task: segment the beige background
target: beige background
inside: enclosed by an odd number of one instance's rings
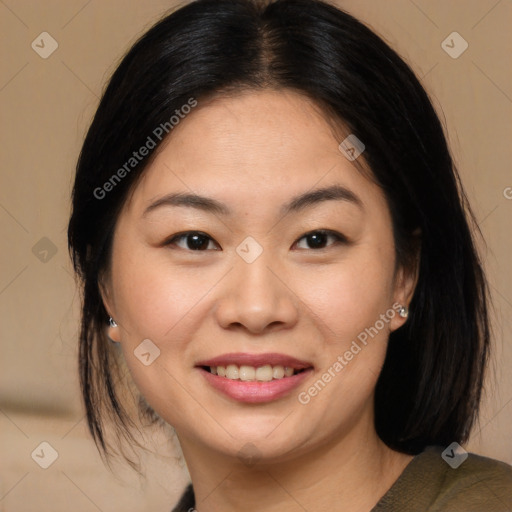
[[[0,511],[113,511],[170,510],[186,481],[186,471],[176,463],[172,450],[165,450],[165,436],[154,436],[159,455],[148,458],[148,478],[143,482],[127,469],[116,467],[116,478],[104,467],[85,428],[76,375],[76,354],[79,298],[68,262],[66,232],[71,184],[77,155],[104,83],[129,45],[175,3],[170,1],[72,0],[0,0],[1,66],[0,74],[1,148],[0,224],[2,245],[0,256]],[[484,257],[496,303],[494,371],[489,383],[480,424],[466,449],[512,463],[512,372],[505,370],[512,366],[512,250],[510,221],[512,214],[511,132],[512,84],[510,71],[512,2],[508,0],[341,0],[336,3],[369,24],[409,61],[431,94],[447,128],[452,149],[487,243]],[[47,469],[42,469],[30,455],[45,440],[58,452],[58,459]],[[440,44],[455,30],[470,44],[457,60],[449,56]],[[40,57],[30,45],[43,32],[47,32],[58,42],[58,48],[47,60]]]

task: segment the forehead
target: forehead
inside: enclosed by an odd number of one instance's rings
[[[155,158],[145,171],[133,194],[131,206],[142,212],[150,201],[170,191],[189,192],[215,197],[232,205],[235,210],[248,204],[259,205],[264,200],[269,205],[281,205],[290,197],[318,187],[323,187],[338,183],[346,187],[358,189],[363,201],[380,192],[339,149],[339,144],[347,134],[341,127],[337,130],[315,103],[301,94],[290,91],[247,91],[235,96],[219,97],[199,105],[176,126],[160,148]]]

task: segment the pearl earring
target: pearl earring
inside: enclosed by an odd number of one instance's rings
[[[111,327],[117,327],[118,325],[112,317],[109,318],[109,323]]]
[[[407,318],[409,313],[407,306],[401,306],[399,310],[398,311],[399,316],[403,318]]]

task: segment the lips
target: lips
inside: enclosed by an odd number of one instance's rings
[[[208,367],[225,366],[232,364],[239,366],[247,366],[258,367],[267,365],[288,367],[297,370],[306,369],[314,366],[310,363],[284,354],[274,353],[259,354],[237,353],[229,353],[210,359],[198,362],[196,366]]]
[[[231,353],[198,362],[196,366],[206,380],[213,388],[232,399],[240,402],[253,403],[268,402],[286,396],[309,376],[313,370],[313,364],[283,354],[273,353],[261,354]],[[241,374],[239,380],[235,368],[241,372],[246,371],[253,377],[256,368],[256,378],[244,378]],[[278,373],[269,379],[268,372],[271,368]],[[259,369],[266,375],[259,379]]]

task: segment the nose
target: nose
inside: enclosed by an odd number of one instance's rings
[[[253,334],[259,334],[292,327],[297,323],[299,315],[297,305],[299,301],[286,281],[281,277],[282,273],[264,257],[265,251],[255,262],[248,263],[241,259],[235,263],[235,267],[226,277],[223,281],[215,312],[218,323],[225,329],[235,329],[246,330]]]

